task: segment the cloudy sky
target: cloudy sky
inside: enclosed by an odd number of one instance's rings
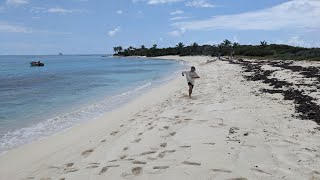
[[[300,46],[311,47],[320,47],[320,0],[0,0],[0,55],[13,54],[56,54],[60,52],[67,54],[111,53],[114,46],[120,45],[124,47],[144,45],[149,47],[156,43],[160,47],[173,46],[179,42],[190,44],[194,42],[201,44],[216,44],[226,39],[243,44],[257,44],[264,39],[270,43],[283,43]]]

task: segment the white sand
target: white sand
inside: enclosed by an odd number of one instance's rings
[[[239,179],[320,179],[320,131],[315,130],[316,124],[311,121],[298,120],[293,117],[294,107],[292,103],[275,97],[256,93],[263,85],[256,82],[248,82],[243,79],[240,66],[221,61],[217,61],[205,64],[211,58],[207,57],[161,57],[161,58],[185,60],[196,66],[198,74],[202,77],[196,83],[192,100],[187,97],[187,87],[185,77],[180,77],[166,85],[155,89],[125,106],[106,114],[100,119],[76,126],[67,131],[11,151],[0,157],[0,180],[29,179],[71,179],[75,180],[90,179],[182,179]]]

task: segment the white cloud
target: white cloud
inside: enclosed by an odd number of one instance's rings
[[[119,26],[114,29],[109,31],[108,34],[110,37],[114,37],[119,31],[120,33],[120,27]]]
[[[178,37],[183,35],[186,31],[185,29],[181,28],[180,29],[172,31],[168,33],[170,36]]]
[[[135,3],[136,2],[147,2],[147,4],[153,5],[162,4],[173,3],[182,1],[184,0],[131,0]]]
[[[73,33],[67,32],[63,32],[47,30],[42,30],[30,28],[22,25],[5,22],[0,22],[0,33],[23,33],[27,34],[28,33],[38,33],[54,35],[68,35]]]
[[[54,7],[56,8],[50,8],[46,10],[46,12],[51,13],[67,14],[68,13],[82,13],[87,12],[87,10],[79,9],[66,9],[58,7]]]
[[[52,13],[72,13],[73,11],[72,10],[68,10],[63,8],[59,8],[57,7],[55,8],[49,8],[47,11],[47,12]]]
[[[119,14],[123,14],[123,11],[121,10],[117,10],[116,13]]]
[[[30,28],[24,27],[26,26],[17,25],[9,23],[4,22],[0,22],[0,32],[13,33],[31,33],[32,31],[32,29]]]
[[[317,45],[317,43],[307,42],[300,37],[298,36],[294,36],[290,38],[289,38],[287,42],[286,43],[286,44],[294,46],[305,47],[316,47]]]
[[[206,0],[193,0],[191,1],[186,3],[185,5],[190,7],[205,8],[212,8],[216,6],[212,4]]]
[[[7,0],[6,3],[8,5],[13,5],[17,6],[27,4],[30,2],[27,0]]]
[[[177,10],[172,12],[171,11],[170,15],[176,15],[183,14],[185,12],[181,10]]]
[[[305,30],[316,29],[320,29],[320,0],[292,0],[292,1],[277,5],[273,7],[256,11],[250,12],[231,15],[222,15],[203,20],[191,21],[187,22],[175,23],[172,25],[178,28],[184,28],[187,30],[202,30],[225,29],[248,30],[276,30],[287,29],[291,30],[296,29]]]
[[[29,11],[32,13],[39,13],[47,11],[46,10],[46,8],[42,7],[32,7]]]
[[[38,7],[32,7],[30,10],[31,13],[55,13],[59,14],[76,13],[84,13],[88,12],[87,10],[83,9],[67,9],[59,7],[50,8]]]
[[[314,47],[320,47],[320,43],[318,41],[314,40],[306,40],[301,37],[297,35],[298,36],[293,36],[286,40],[280,39],[274,40],[276,41],[271,41],[270,44],[274,43],[275,44],[285,44],[295,46],[311,48]]]
[[[178,16],[176,17],[171,18],[168,20],[173,21],[186,19],[190,19],[191,17],[182,16]]]

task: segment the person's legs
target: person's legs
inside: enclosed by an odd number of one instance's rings
[[[190,82],[188,83],[189,89],[189,98],[191,98],[192,90],[193,90],[193,86]]]

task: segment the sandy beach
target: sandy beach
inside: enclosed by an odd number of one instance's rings
[[[167,84],[154,89],[133,101],[117,109],[107,113],[101,118],[78,125],[66,131],[10,151],[0,157],[0,180],[41,179],[63,180],[142,179],[173,179],[177,180],[212,179],[248,180],[255,179],[315,179],[320,179],[320,129],[316,122],[309,120],[303,120],[299,118],[318,118],[315,114],[307,113],[299,116],[296,112],[304,113],[306,107],[301,107],[297,105],[296,99],[303,95],[315,98],[305,101],[311,104],[307,108],[316,108],[320,98],[313,76],[309,78],[290,68],[293,65],[263,64],[252,67],[253,61],[249,65],[245,62],[217,60],[213,57],[197,56],[189,57],[167,56],[159,59],[170,59],[183,60],[196,67],[200,78],[196,82],[192,99],[188,99],[188,88],[185,77],[180,76]],[[247,80],[244,76],[252,74],[254,68],[260,68],[256,75],[253,79],[260,75],[264,78],[274,77],[264,82]],[[292,86],[306,90],[291,99],[281,94],[290,94]],[[296,66],[320,67],[320,63],[296,62]],[[280,93],[275,92],[271,85],[279,85],[284,84],[277,89]],[[264,74],[258,74],[263,70]]]

